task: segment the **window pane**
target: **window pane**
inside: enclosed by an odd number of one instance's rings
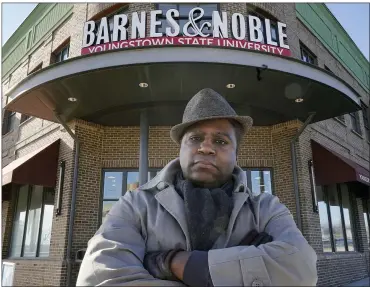
[[[63,48],[62,55],[62,61],[66,60],[67,58],[68,60],[68,52],[69,48],[67,46],[64,50]]]
[[[202,17],[212,17],[212,15],[213,11],[217,11],[218,9],[217,4],[200,4],[202,5],[198,5],[202,8],[203,8],[204,12],[204,16]]]
[[[369,223],[370,225],[368,218],[369,220],[370,214],[370,200],[366,200],[365,202],[364,200],[364,214],[363,212],[364,218],[365,226],[367,238],[368,246],[370,249],[370,236]]]
[[[105,172],[104,179],[104,199],[118,199],[122,194],[122,179],[123,173],[121,172]]]
[[[102,223],[104,222],[105,218],[105,217],[112,207],[117,201],[103,201],[103,205],[102,218]]]
[[[27,228],[25,241],[24,252],[24,257],[35,257],[36,253],[38,237],[40,221],[41,209],[42,200],[43,188],[42,186],[33,186],[32,188],[31,201],[29,209],[27,224]]]
[[[194,4],[181,4],[180,3],[179,8],[180,17],[188,17],[190,10],[192,10],[194,8]]]
[[[273,41],[278,42],[278,38],[277,27],[275,25],[271,25],[271,38]]]
[[[352,224],[351,220],[352,208],[350,204],[348,189],[348,187],[345,183],[340,185],[341,190],[342,202],[344,219],[345,225],[346,235],[347,237],[348,251],[354,251],[354,246],[352,232]]]
[[[252,192],[257,195],[261,193],[262,193],[266,192],[271,194],[272,193],[271,186],[271,173],[272,172],[268,171],[257,170],[253,171],[254,170],[250,171],[252,187]]]
[[[332,252],[330,233],[328,217],[327,208],[327,206],[325,202],[324,197],[323,191],[321,186],[317,186],[316,188],[316,192],[318,204],[319,213],[321,230],[322,235],[323,249],[324,252]]]
[[[8,130],[7,130],[8,132],[13,130],[15,129],[16,117],[16,113],[14,112],[12,112],[9,117],[8,122]]]
[[[209,28],[209,26],[205,25],[202,30],[203,33],[206,34],[212,34],[212,27]],[[198,25],[200,28],[205,22],[209,22],[209,20],[201,20]]]
[[[127,172],[127,190],[133,191],[134,190],[139,186],[139,172],[135,171],[129,171],[131,172]]]
[[[336,248],[336,251],[345,251],[344,237],[343,232],[341,217],[339,201],[338,197],[337,188],[335,184],[328,187],[328,194],[330,207],[331,217],[333,232],[334,240]]]
[[[13,227],[12,236],[11,249],[10,256],[15,257],[19,257],[21,256],[21,252],[22,242],[25,224],[26,211],[27,207],[28,187],[28,185],[20,186],[17,207]]]
[[[159,5],[158,3],[158,10],[162,10],[163,17],[165,17],[166,13],[169,9],[176,9],[177,11],[177,5],[175,4],[160,3]]]
[[[53,215],[54,207],[54,190],[52,189],[45,189],[44,194],[44,209],[42,227],[40,240],[39,257],[45,257],[49,256],[50,243],[52,226]]]

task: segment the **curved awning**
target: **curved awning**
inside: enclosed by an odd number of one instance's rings
[[[28,77],[8,92],[9,102],[6,108],[15,111],[52,121],[56,121],[54,114],[58,112],[65,121],[78,118],[105,125],[139,125],[139,111],[145,107],[148,111],[150,125],[172,125],[181,121],[182,113],[187,101],[200,89],[210,87],[222,94],[234,107],[238,113],[253,116],[255,125],[269,125],[297,118],[303,121],[307,118],[310,112],[316,112],[315,122],[352,112],[360,109],[359,98],[355,91],[341,79],[324,70],[295,59],[258,52],[205,47],[151,47],[147,48],[106,52],[73,58],[64,62],[50,66]],[[141,82],[149,83],[147,88],[139,88]],[[236,85],[232,90],[225,87],[230,83]],[[67,98],[76,98],[77,102],[70,102]],[[302,98],[303,102],[296,103],[295,98]]]

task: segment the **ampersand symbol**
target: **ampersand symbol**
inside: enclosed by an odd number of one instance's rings
[[[204,10],[200,7],[196,7],[189,11],[189,22],[186,22],[183,28],[183,32],[186,36],[191,37],[197,36],[198,35],[203,37],[207,37],[211,35],[207,34],[205,34],[201,31],[203,30],[205,26],[209,28],[211,28],[211,23],[209,22],[205,22],[199,27],[197,26],[196,21],[202,18],[204,14]],[[194,34],[190,34],[188,31],[190,25],[194,32]],[[194,15],[198,10],[201,13],[196,17],[194,17]]]

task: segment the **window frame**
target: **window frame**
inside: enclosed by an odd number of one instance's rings
[[[324,65],[324,69],[329,72],[333,74],[335,74],[333,72],[328,66]]]
[[[277,43],[277,46],[275,47],[279,47],[280,45],[280,40],[278,36],[279,35],[277,22],[279,21],[274,17],[272,15],[270,16],[266,14],[265,15],[260,12],[262,11],[250,10],[247,13],[247,15],[258,17],[261,21],[261,24],[263,36],[263,40],[260,42],[258,43],[266,44],[267,35],[266,33],[265,20],[266,18],[270,20],[271,36],[271,40]],[[272,32],[274,30],[275,30],[277,37],[276,39],[273,39]],[[288,43],[283,43],[286,44]]]
[[[364,122],[365,136],[368,142],[369,141],[370,143],[370,136],[369,123],[370,123],[368,115],[369,108],[365,103],[361,101],[362,112],[363,122]]]
[[[158,2],[160,3],[155,3],[155,10],[164,10],[160,9],[159,5],[163,4],[176,5],[176,10],[180,12],[180,5],[187,4],[194,4],[194,8],[197,7],[203,8],[199,5],[213,4],[217,6],[217,10],[216,11],[220,12],[220,3],[202,2],[194,2],[182,3]],[[181,13],[180,16],[175,19],[177,23],[178,23],[180,27],[180,31],[178,36],[176,37],[183,37],[184,35],[182,28],[179,22],[181,20],[189,20],[189,16],[181,16]],[[161,21],[166,20],[166,16],[162,14],[157,16],[157,20],[163,22]],[[212,21],[212,16],[203,16],[202,20],[208,20]],[[159,29],[163,27],[156,27],[156,33],[159,33]],[[165,33],[161,32],[163,33],[163,37],[170,37],[165,34]]]
[[[339,203],[339,207],[340,211],[342,228],[344,243],[345,251],[337,251],[337,248],[335,242],[332,223],[332,219],[329,200],[328,193],[328,186],[326,185],[322,186],[322,190],[324,202],[326,204],[328,219],[330,236],[330,240],[332,252],[322,252],[325,253],[350,253],[357,252],[358,247],[357,249],[356,234],[354,228],[353,222],[354,218],[353,212],[349,212],[349,216],[351,224],[351,229],[353,241],[353,246],[354,250],[348,250],[348,242],[345,223],[344,218],[343,206],[342,197],[342,193],[339,182],[335,184],[335,185]],[[348,193],[350,204],[352,204],[351,200],[352,194],[348,188]]]
[[[334,118],[339,121],[343,124],[345,125],[346,124],[345,119],[345,115],[341,115]]]
[[[17,211],[20,190],[23,185],[18,185],[17,188],[15,198],[13,204],[12,225],[11,232],[9,238],[9,247],[7,257],[10,259],[31,260],[49,258],[50,254],[50,249],[48,256],[44,256],[40,257],[40,248],[42,228],[43,226],[45,203],[45,191],[49,190],[53,190],[54,194],[54,207],[55,205],[55,189],[43,186],[42,187],[42,192],[41,207],[37,238],[36,249],[36,255],[32,257],[24,257],[24,253],[26,236],[28,224],[29,209],[30,207],[32,196],[32,192],[34,185],[28,184],[27,195],[27,202],[25,220],[22,237],[22,242],[20,256],[11,256],[11,252],[13,244],[13,231],[15,227],[15,219]],[[48,243],[51,244],[51,241]]]
[[[11,123],[12,121],[16,121],[16,112],[4,109],[4,113],[2,127],[2,136],[4,136],[9,133],[13,131],[16,128],[10,128],[11,126],[10,122]],[[16,123],[17,122],[14,122],[14,127]]]
[[[95,28],[93,32],[94,32],[95,36],[97,35],[99,27],[100,27],[101,19],[105,17],[107,18],[108,27],[110,36],[110,40],[112,41],[113,26],[110,25],[109,22],[112,17],[114,18],[115,15],[124,14],[124,12],[128,12],[129,6],[127,5],[123,5],[125,6],[120,7],[113,11],[101,16],[98,20],[95,21]],[[95,40],[93,45],[96,45],[96,40]],[[127,3],[122,3],[125,4]]]
[[[20,123],[20,125],[32,118],[34,117],[25,114],[21,114]]]
[[[69,53],[70,43],[68,43],[62,47],[61,48],[58,52],[54,53],[55,57],[55,63],[60,63],[69,59]],[[63,53],[66,49],[67,51],[67,58],[63,60],[62,58],[63,54]],[[60,60],[59,58],[60,55]]]
[[[357,112],[350,113],[351,121],[351,129],[358,134],[362,136],[362,131],[361,127],[359,111],[355,111]]]
[[[104,196],[104,185],[105,173],[108,172],[121,172],[123,173],[122,180],[122,191],[120,196],[124,196],[124,195],[127,191],[127,173],[130,172],[139,172],[139,168],[102,168],[101,172],[100,193],[100,203],[98,217],[99,215],[98,222],[98,229],[102,223],[103,205],[103,203],[106,201],[116,202],[120,199],[105,199]],[[155,168],[151,167],[153,168],[148,168],[148,172],[158,172],[162,170],[164,168]]]
[[[248,171],[268,171],[270,172],[271,184],[271,194],[274,195],[275,195],[274,182],[274,172],[273,168],[269,167],[241,167],[242,170],[246,172],[247,182],[247,186],[249,190],[253,193],[252,186],[252,182],[250,177]]]
[[[300,48],[300,52],[301,60],[306,63],[312,65],[318,66],[317,56],[305,45],[300,41],[299,40]],[[306,61],[303,58],[303,53],[305,53],[310,57],[313,59],[313,63]]]
[[[42,69],[43,65],[43,62],[42,62],[35,67],[35,68],[28,72],[27,76],[32,74]]]

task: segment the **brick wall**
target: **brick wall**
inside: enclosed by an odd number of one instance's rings
[[[366,269],[369,264],[369,260],[366,260],[365,254],[361,253],[356,253],[352,254],[337,254],[319,255],[317,265],[319,278],[317,286],[338,286],[364,278],[368,276]]]
[[[64,284],[61,280],[65,275],[65,268],[64,264],[59,261],[51,260],[12,260],[15,264],[15,275],[14,279],[13,286],[63,286]],[[11,262],[8,260],[4,260],[4,262]]]
[[[274,174],[275,193],[279,198],[281,202],[287,206],[296,220],[295,196],[294,196],[292,172],[291,161],[290,146],[290,142],[293,137],[296,133],[299,126],[299,121],[292,121],[273,126],[271,131],[273,152],[274,168],[273,170]]]
[[[7,193],[6,197],[8,198],[2,200],[2,238],[1,236],[2,244],[2,258],[6,258],[7,257],[9,253],[10,243],[10,235],[12,231],[12,224],[14,209],[14,197],[12,193],[12,187],[8,186],[4,188],[3,187],[2,194],[3,198],[4,196],[5,191]],[[7,189],[6,191],[4,190]]]

